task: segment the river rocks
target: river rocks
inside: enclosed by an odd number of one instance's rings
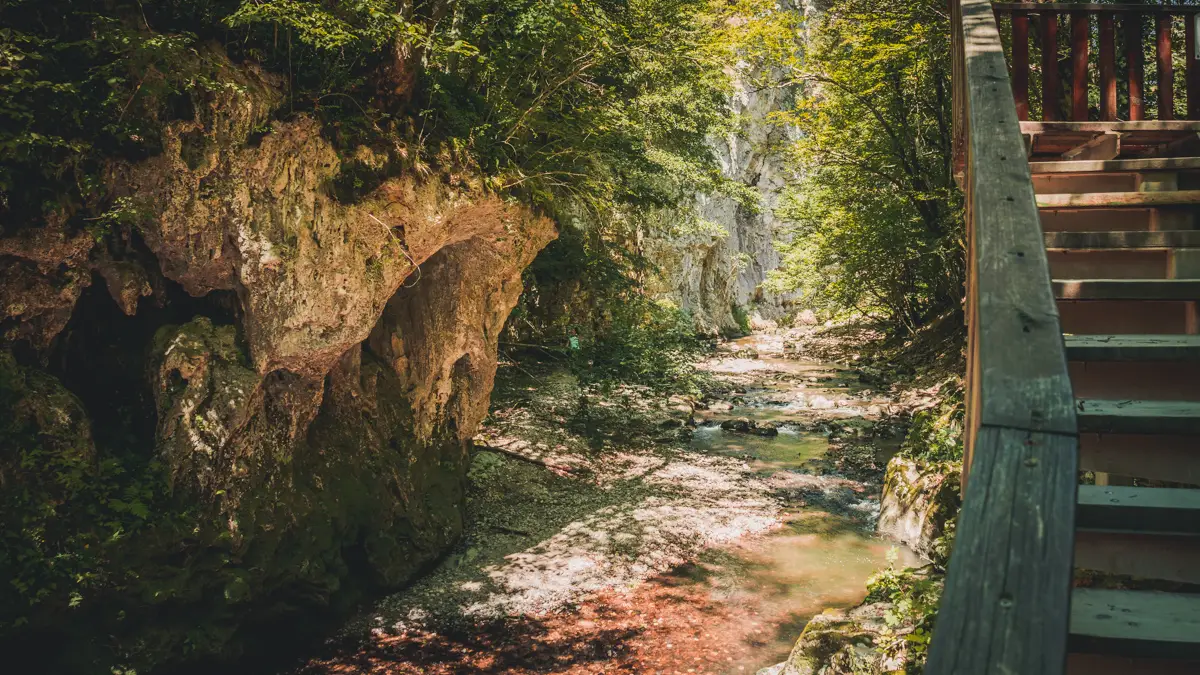
[[[957,515],[960,505],[960,482],[961,464],[956,462],[928,462],[897,456],[889,462],[884,485],[877,531],[881,535],[900,541],[927,559],[932,559],[938,555],[933,544],[944,532],[947,521]]]
[[[884,618],[892,606],[887,603],[873,603],[859,606],[850,610],[828,610],[810,620],[786,662],[760,671],[758,675],[853,675],[902,672],[906,661],[902,654],[886,654],[878,648],[881,638],[891,632]]]
[[[767,437],[773,437],[779,435],[779,428],[777,424],[770,422],[764,423],[760,425],[757,421],[744,417],[723,421],[720,425],[722,430],[738,433],[750,434]]]

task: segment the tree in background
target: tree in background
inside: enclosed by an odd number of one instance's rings
[[[803,292],[809,303],[835,313],[853,312],[892,320],[903,332],[912,332],[938,316],[958,308],[962,292],[963,249],[961,199],[952,178],[949,26],[945,3],[934,0],[835,0],[825,13],[810,21],[807,52],[795,66],[795,77],[808,92],[784,118],[801,132],[792,150],[803,180],[792,188],[784,211],[791,224],[787,243],[782,245],[784,265],[771,282],[777,290]]]

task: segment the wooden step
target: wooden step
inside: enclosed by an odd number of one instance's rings
[[[1181,583],[1200,584],[1200,536],[1165,536],[1158,534],[1130,533],[1094,530],[1078,531],[1075,538],[1075,568],[1135,578],[1163,580]]]
[[[1171,277],[1172,250],[1166,249],[1047,249],[1047,258],[1051,277],[1058,279],[1165,279]]]
[[[1076,526],[1078,530],[1098,530],[1148,534],[1200,535],[1200,490],[1183,488],[1162,488],[1080,485],[1077,498]]]
[[[1109,362],[1069,362],[1068,369],[1075,397],[1086,400],[1126,400],[1200,402],[1200,363],[1194,362]]]
[[[1073,232],[1061,231],[1044,233],[1047,248],[1053,250],[1066,249],[1083,250],[1136,249],[1200,248],[1200,230],[1174,230],[1172,231],[1118,231],[1096,232]]]
[[[1200,661],[1191,660],[1187,661],[1154,659],[1136,659],[1098,654],[1076,654],[1068,654],[1066,675],[1195,675],[1200,672]]]
[[[1076,403],[1079,433],[1167,435],[1187,435],[1200,433],[1200,403],[1195,402],[1081,399]]]
[[[1200,596],[1174,593],[1079,588],[1072,591],[1069,646],[1071,651],[1129,657],[1176,659],[1200,659]]]
[[[1200,335],[1068,335],[1064,337],[1068,361],[1116,362],[1193,362],[1200,361]]]
[[[1044,232],[1116,231],[1160,231],[1197,229],[1196,207],[1190,206],[1166,206],[1162,207],[1143,207],[1105,210],[1084,208],[1060,209],[1044,209],[1039,212]]]
[[[1160,171],[1200,170],[1200,157],[1179,157],[1177,158],[1160,158],[1093,161],[1047,161],[1030,163],[1031,173],[1035,175],[1052,174],[1074,174],[1103,172],[1134,173]]]
[[[1200,279],[1056,279],[1052,282],[1056,298],[1063,300],[1138,300],[1187,301],[1200,300]]]
[[[1147,207],[1200,204],[1200,190],[1180,190],[1176,191],[1124,192],[1103,192],[1043,194],[1036,195],[1037,206],[1042,209],[1070,208],[1074,209]]]
[[[1080,470],[1097,472],[1200,486],[1200,450],[1195,436],[1182,435],[1146,434],[1081,433],[1079,439],[1080,444],[1079,465]]]
[[[1200,318],[1196,311],[1198,301],[1097,300],[1093,299],[1067,300],[1060,299],[1057,303],[1063,333],[1079,334],[1200,334]]]

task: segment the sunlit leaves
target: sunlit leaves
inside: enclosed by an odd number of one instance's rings
[[[960,198],[950,175],[950,119],[948,26],[943,4],[926,0],[914,3],[893,0],[838,0],[809,29],[810,41],[807,56],[793,74],[805,90],[794,111],[781,117],[801,132],[793,148],[793,160],[804,177],[789,196],[786,211],[793,224],[790,243],[784,248],[785,268],[772,279],[777,289],[803,291],[812,304],[836,311],[883,315],[896,320],[901,328],[912,330],[942,311],[954,308],[961,292]]]

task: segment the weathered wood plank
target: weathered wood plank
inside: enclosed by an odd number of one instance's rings
[[[980,674],[1060,675],[1065,664],[1076,479],[1078,460],[1075,415],[1058,317],[1023,138],[995,18],[988,0],[952,0],[955,59],[955,134],[965,143],[963,187],[967,195],[968,267],[968,360],[966,497],[926,672],[930,675]]]
[[[1142,250],[1177,248],[1200,248],[1200,230],[1176,230],[1174,231],[1119,231],[1097,232],[1046,232],[1044,238],[1048,250],[1066,250],[1087,251],[1117,249]]]
[[[1126,532],[1189,535],[1200,535],[1200,490],[1181,488],[1155,488],[1120,486],[1085,486],[1079,486],[1076,525],[1079,530],[1105,530]]]
[[[1065,193],[1037,195],[1037,204],[1038,208],[1110,208],[1156,206],[1185,205],[1200,204],[1200,190],[1180,190],[1178,191],[1152,192],[1130,192],[1104,193],[1098,192],[1070,194]]]
[[[1086,434],[1080,434],[1080,470],[1102,472],[1118,475],[1174,482],[1200,486],[1200,451],[1193,436],[1112,434]]]
[[[1071,361],[1195,362],[1200,361],[1200,335],[1066,335],[1065,340],[1067,358]]]
[[[1065,300],[1164,300],[1169,301],[1200,300],[1200,280],[1194,279],[1074,279],[1070,280],[1054,280],[1053,285],[1056,297]]]
[[[1120,656],[1189,659],[1200,657],[1200,596],[1159,592],[1094,589],[1077,589],[1071,594],[1071,650]]]
[[[1066,653],[1065,632],[1073,550],[1076,449],[1076,439],[1070,436],[1024,432],[1012,429],[985,428],[981,431],[941,604],[926,673],[930,675],[990,674],[1057,675],[1062,672]]]
[[[1076,533],[1075,546],[1075,565],[1077,569],[1095,570],[1104,573],[1187,583],[1200,584],[1200,538],[1188,536],[1182,537],[1102,531],[1084,531]]]
[[[1174,157],[1166,158],[1132,159],[1101,161],[1054,161],[1034,162],[1030,163],[1031,171],[1034,175],[1045,174],[1067,174],[1105,172],[1130,173],[1161,171],[1200,170],[1200,157]]]
[[[1195,675],[1200,672],[1200,661],[1188,661],[1153,659],[1139,659],[1096,654],[1069,654],[1066,675]]]
[[[1078,401],[1078,425],[1080,433],[1139,434],[1149,435],[1187,435],[1200,433],[1200,403],[1190,402],[1085,399]]]
[[[978,358],[979,425],[1075,434],[1074,412],[1055,301],[1049,282],[1049,269],[1027,161],[1010,92],[1003,84],[1008,71],[990,6],[983,0],[963,0],[965,31],[968,143],[968,181],[971,221],[973,323],[972,327]]]
[[[1067,161],[1106,161],[1113,160],[1121,154],[1121,134],[1101,134],[1063,153],[1062,158]]]

